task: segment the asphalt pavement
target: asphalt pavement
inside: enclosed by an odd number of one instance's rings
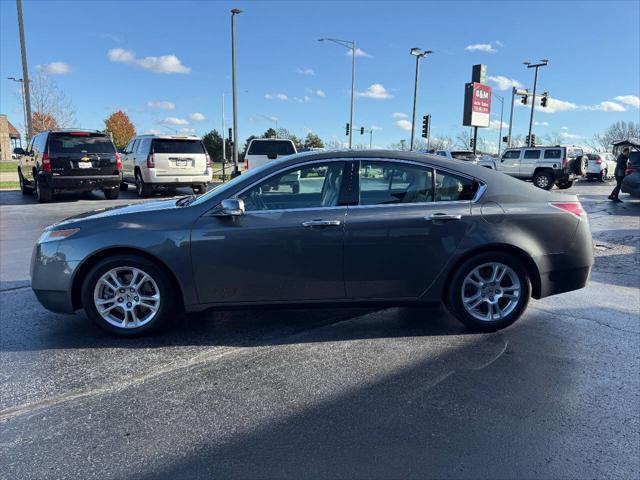
[[[605,199],[612,186],[582,181],[566,192],[579,194],[591,222],[596,262],[588,288],[533,302],[515,325],[492,334],[470,334],[443,309],[394,308],[382,309],[261,310],[207,313],[177,317],[169,330],[155,337],[131,340],[111,337],[89,323],[83,313],[70,316],[47,312],[37,302],[29,286],[28,265],[33,244],[45,225],[90,209],[139,200],[129,191],[116,201],[103,201],[100,194],[64,197],[60,203],[41,205],[17,192],[0,193],[0,478],[176,478],[639,478],[640,463],[640,200],[614,204]]]

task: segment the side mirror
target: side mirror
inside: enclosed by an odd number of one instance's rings
[[[236,216],[240,216],[244,215],[245,211],[245,205],[243,199],[238,199],[232,198],[230,199],[226,199],[221,202],[219,211],[214,215],[223,217]]]
[[[17,147],[13,149],[13,154],[18,155],[23,155],[26,153],[24,149],[21,147]]]

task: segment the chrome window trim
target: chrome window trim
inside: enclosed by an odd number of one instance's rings
[[[321,207],[323,206],[315,207],[308,207],[300,208],[284,209],[264,210],[246,211],[244,215],[267,214],[279,213],[298,212],[312,211],[323,210],[323,211],[330,210],[344,209],[345,210],[350,207],[345,205],[341,206]]]

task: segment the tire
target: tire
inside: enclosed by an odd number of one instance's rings
[[[42,186],[40,182],[36,176],[34,180],[35,182],[35,187],[34,191],[36,199],[40,203],[47,203],[51,202],[53,195],[53,191],[50,187]]]
[[[562,190],[571,188],[575,182],[572,180],[570,181],[559,183],[556,184],[557,187]]]
[[[152,188],[145,183],[139,171],[135,175],[136,191],[139,197],[144,198],[149,197],[152,192]]]
[[[605,170],[602,170],[599,176],[598,180],[602,183],[606,182],[608,175],[607,169],[603,169]]]
[[[25,180],[20,169],[18,171],[19,182],[21,193],[24,195],[33,195],[33,188],[29,186],[26,185]]]
[[[120,183],[119,188],[120,191],[127,191],[129,187],[129,185],[125,182],[124,181]]]
[[[450,283],[450,288],[445,297],[445,304],[451,313],[468,328],[475,331],[495,331],[506,327],[514,323],[520,317],[527,307],[531,294],[531,283],[526,270],[517,258],[509,254],[498,252],[485,252],[472,257],[459,266],[455,272]],[[490,281],[484,282],[484,291],[479,287],[474,286],[470,280],[482,278],[490,280],[494,264],[507,269],[501,281],[494,287]],[[517,292],[517,296],[513,298],[505,298],[506,291]],[[481,303],[474,309],[469,308],[479,299]],[[504,313],[501,319],[496,310],[496,306]],[[480,296],[475,300],[468,300],[476,295],[480,295],[484,293],[485,297]],[[467,307],[465,307],[463,296],[467,298]],[[479,278],[473,272],[479,272]],[[485,319],[479,318],[485,315]]]
[[[110,189],[104,189],[103,192],[106,200],[114,200],[118,198],[119,194],[119,188],[114,188]]]
[[[580,176],[584,176],[587,175],[588,161],[588,157],[582,157],[580,158],[576,158],[574,161],[574,173]]]
[[[554,183],[554,178],[553,174],[547,171],[543,170],[536,173],[533,178],[533,182],[536,187],[546,190],[552,190]]]
[[[146,258],[131,254],[111,256],[97,263],[89,272],[83,281],[81,293],[82,305],[89,319],[108,332],[125,337],[136,337],[156,330],[166,324],[172,313],[175,300],[171,283],[162,269]],[[123,292],[118,288],[108,287],[100,278],[115,270],[116,277],[121,283]],[[133,276],[134,268],[137,272],[136,277],[137,281],[141,280],[141,274],[145,274],[150,279],[136,287],[127,286],[127,281]],[[110,311],[103,315],[99,313],[96,301],[102,299],[106,308],[112,307]],[[134,321],[134,314],[138,321],[138,327]],[[127,291],[131,287],[135,291]],[[157,300],[151,298],[158,295]],[[145,293],[148,298],[143,300]],[[125,326],[125,315],[127,320]],[[149,308],[143,305],[154,307]]]
[[[208,188],[207,184],[202,184],[198,185],[194,185],[193,184],[192,189],[195,195],[206,193]]]

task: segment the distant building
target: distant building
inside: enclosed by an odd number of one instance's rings
[[[0,161],[7,161],[12,160],[12,152],[14,148],[21,145],[21,137],[18,131],[8,120],[6,115],[0,113]]]

